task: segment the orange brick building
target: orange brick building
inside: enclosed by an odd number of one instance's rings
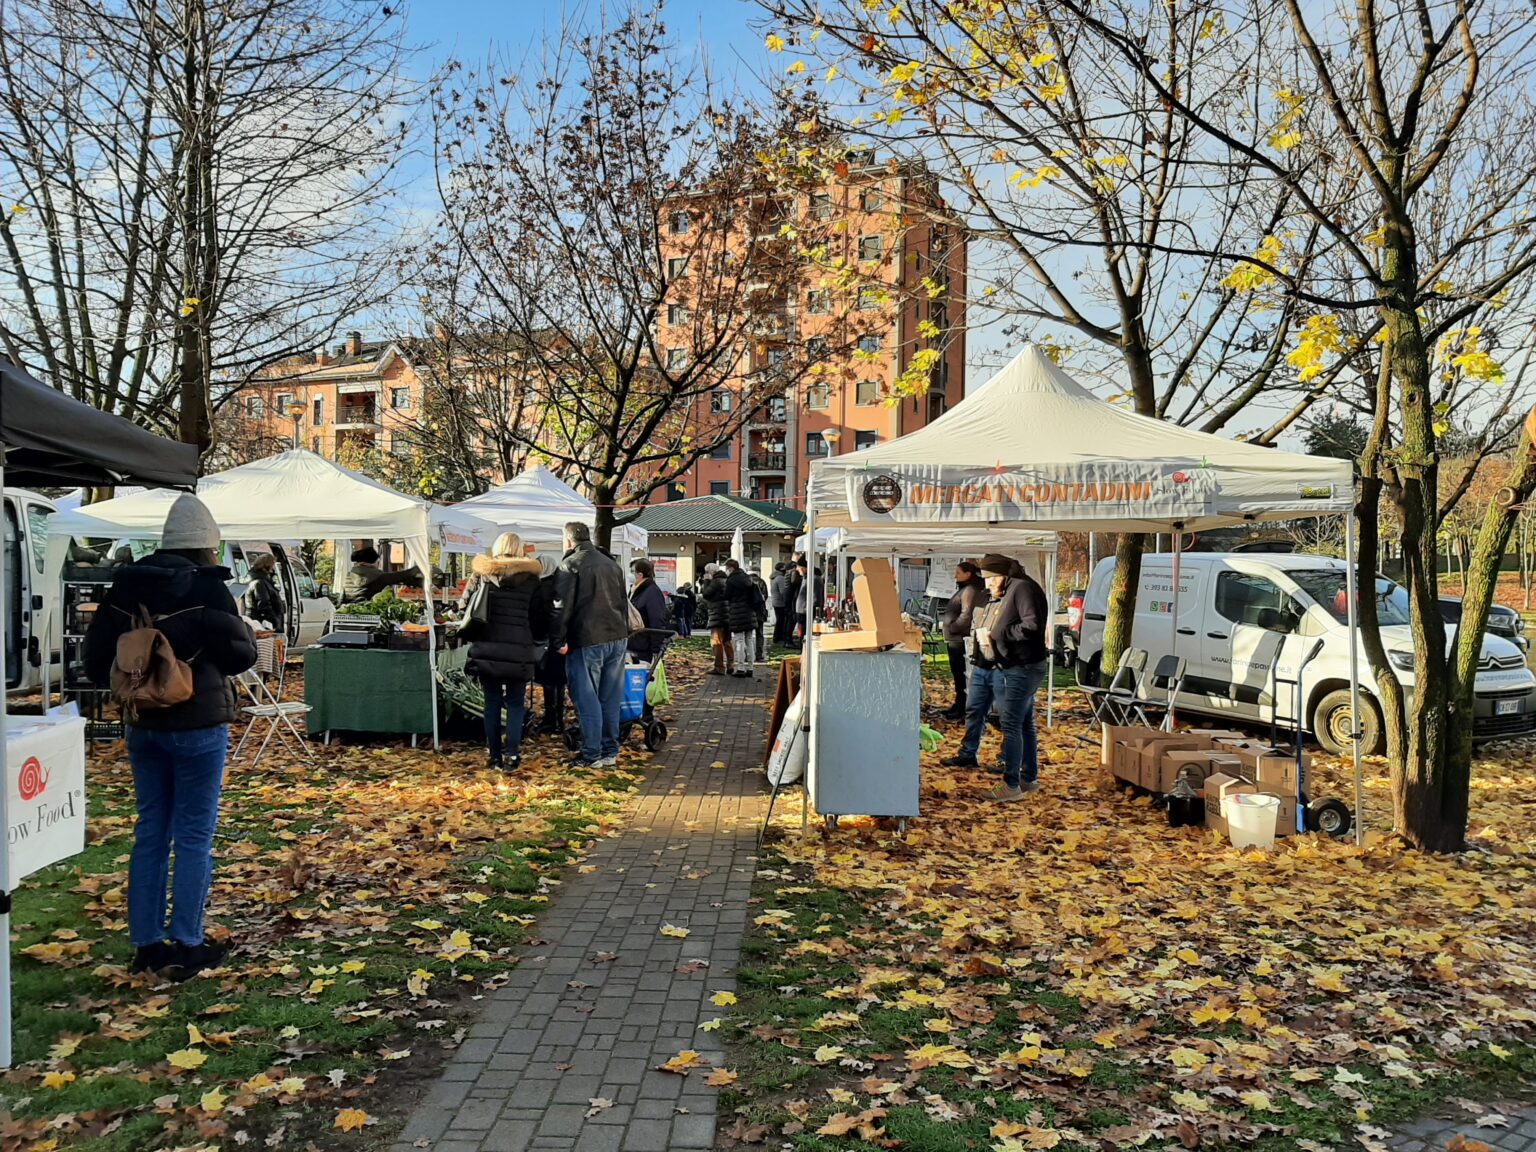
[[[922,427],[962,398],[965,366],[964,314],[966,247],[964,235],[931,221],[943,205],[936,178],[919,163],[878,163],[866,152],[838,179],[783,206],[788,219],[833,223],[834,249],[827,257],[858,267],[863,285],[852,313],[834,304],[812,278],[785,311],[783,339],[822,340],[838,350],[815,377],[807,376],[755,412],[735,438],[689,468],[679,480],[651,497],[655,501],[728,493],[752,499],[787,501],[801,507],[810,463],[834,448],[822,434],[829,431],[839,454],[887,441]],[[922,348],[940,348],[926,393],[892,401],[888,390]],[[859,326],[858,351],[843,336],[855,319]],[[665,317],[657,341],[663,348],[683,340],[669,338]],[[935,339],[923,338],[918,327],[927,321],[940,333]]]

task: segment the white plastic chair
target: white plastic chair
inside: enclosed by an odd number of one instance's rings
[[[274,696],[257,670],[253,669],[238,675],[236,679],[250,700],[250,705],[241,707],[241,712],[250,718],[231,759],[238,760],[258,721],[268,720],[267,730],[252,760],[252,767],[258,764],[273,735],[277,734],[284,743],[293,743],[300,754],[312,760],[313,754],[304,735],[294,723],[291,717],[308,714],[312,710],[310,705],[297,701],[281,701],[279,697]]]

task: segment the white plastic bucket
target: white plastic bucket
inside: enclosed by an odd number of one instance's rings
[[[1268,849],[1273,847],[1280,804],[1279,797],[1262,794],[1236,794],[1223,798],[1223,812],[1227,822],[1232,845],[1239,849],[1253,848]]]

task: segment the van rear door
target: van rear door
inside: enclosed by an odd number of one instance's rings
[[[18,520],[16,501],[8,496],[3,499],[3,558],[4,601],[0,608],[0,617],[3,621],[3,654],[5,673],[5,685],[7,689],[17,687],[21,682],[25,664],[23,646],[23,605],[26,592],[23,579],[24,567],[23,556],[24,552]]]

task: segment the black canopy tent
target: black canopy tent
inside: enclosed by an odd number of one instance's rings
[[[196,446],[168,440],[118,417],[80,402],[40,382],[13,365],[0,361],[0,491],[6,482],[30,486],[141,484],[147,486],[192,488],[197,478],[199,456]],[[9,853],[0,849],[0,1068],[12,1065],[9,928],[11,883]],[[0,792],[0,827],[10,829],[8,807],[10,796],[5,695],[0,690],[0,771],[5,773]],[[7,603],[4,584],[5,566],[0,562],[0,613]]]

